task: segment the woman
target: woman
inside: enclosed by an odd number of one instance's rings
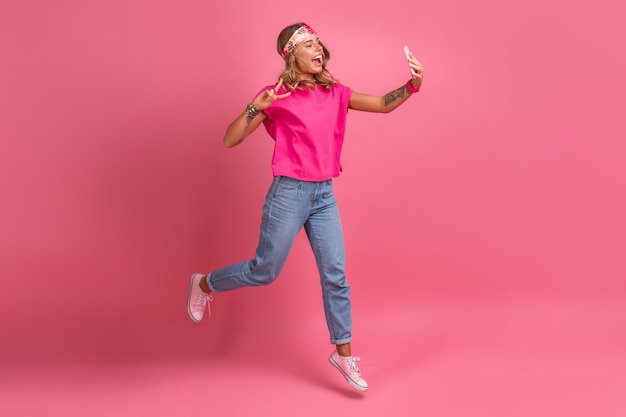
[[[224,139],[225,147],[237,146],[262,123],[270,136],[275,140],[272,168],[274,177],[266,197],[260,230],[260,239],[254,259],[230,265],[205,275],[196,273],[191,276],[188,300],[188,313],[195,322],[201,321],[212,299],[212,294],[249,286],[266,285],[274,281],[282,269],[298,232],[304,227],[315,257],[320,276],[325,314],[331,342],[337,347],[329,357],[330,363],[338,369],[352,387],[363,392],[369,388],[362,376],[351,351],[352,330],[350,287],[344,274],[345,254],[342,227],[332,187],[332,179],[340,174],[340,155],[344,137],[347,109],[388,114],[421,88],[423,68],[411,53],[406,56],[413,76],[406,84],[383,96],[375,96],[355,92],[338,82],[327,69],[330,54],[313,29],[302,22],[282,29],[277,42],[277,50],[285,61],[285,68],[276,85],[267,86],[248,104],[245,110],[228,126]]]

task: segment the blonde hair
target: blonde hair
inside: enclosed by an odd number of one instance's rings
[[[298,81],[298,78],[302,73],[298,70],[294,54],[295,50],[284,57],[285,63],[285,68],[279,76],[283,81],[283,85],[290,89],[294,90],[308,87],[313,89],[318,85],[330,89],[338,80],[330,73],[326,67],[330,58],[330,53],[324,44],[320,41],[324,53],[323,68],[322,72],[313,75],[313,79],[306,79]],[[283,49],[289,40],[291,36],[297,29],[306,24],[301,22],[285,27],[280,33],[277,40],[277,50],[279,54],[282,54]]]

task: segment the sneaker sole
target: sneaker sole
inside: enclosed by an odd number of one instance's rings
[[[351,387],[361,392],[365,392],[369,389],[360,386],[353,381],[352,380],[334,360],[331,355],[329,358],[329,362],[338,370],[339,370]]]
[[[199,324],[200,320],[196,320],[193,316],[190,307],[191,296],[194,283],[194,277],[199,274],[197,273],[193,273],[190,278],[190,283],[188,295],[187,308],[189,317],[195,322]]]

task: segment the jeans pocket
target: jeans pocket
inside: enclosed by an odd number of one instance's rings
[[[295,190],[299,187],[300,183],[300,181],[296,179],[290,177],[282,176],[278,176],[276,179],[276,187],[281,190],[289,191],[291,190]]]

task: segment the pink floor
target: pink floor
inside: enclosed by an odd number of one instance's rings
[[[229,416],[310,416],[336,415],[470,417],[626,417],[626,333],[624,323],[626,308],[617,298],[589,298],[525,297],[491,299],[420,301],[412,311],[371,311],[360,314],[355,329],[361,336],[354,353],[362,357],[361,368],[371,387],[366,395],[352,391],[326,360],[331,346],[320,341],[327,337],[319,317],[295,323],[282,319],[280,306],[259,312],[246,323],[231,323],[237,331],[228,331],[223,317],[214,317],[228,309],[224,302],[211,320],[197,325],[187,321],[126,335],[128,345],[107,356],[88,342],[83,346],[94,348],[93,355],[84,354],[71,358],[22,361],[3,366],[0,382],[0,416],[180,416],[184,415]],[[263,328],[261,324],[270,320],[281,322],[293,337],[281,336],[276,330]],[[217,344],[229,347],[227,355]],[[43,359],[47,347],[42,346]]]

